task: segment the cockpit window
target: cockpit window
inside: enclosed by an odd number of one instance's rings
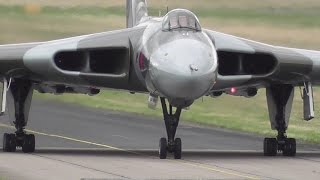
[[[172,28],[178,28],[179,27],[179,23],[178,22],[177,17],[173,17],[169,19],[169,26]]]
[[[186,16],[179,16],[179,23],[181,27],[188,27],[189,25],[188,20]]]
[[[163,23],[163,30],[166,31],[176,30],[183,29],[197,31],[201,31],[201,27],[197,17],[191,12],[187,10],[179,9],[178,10],[174,10],[168,13],[165,17]]]

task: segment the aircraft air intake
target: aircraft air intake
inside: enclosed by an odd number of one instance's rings
[[[89,73],[108,74],[122,74],[127,69],[123,69],[125,65],[129,58],[128,55],[128,50],[125,48],[117,48],[113,49],[98,50],[82,51],[66,51],[57,53],[54,57],[54,61],[57,67],[64,71],[81,72]]]
[[[277,64],[277,61],[275,57],[269,54],[261,53],[249,54],[239,53],[235,53],[222,51],[218,51],[219,73],[219,74],[224,76],[241,75],[255,75],[260,76],[267,75],[273,72]]]

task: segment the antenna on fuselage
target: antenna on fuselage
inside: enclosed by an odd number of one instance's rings
[[[168,0],[166,0],[166,6],[167,14],[169,11],[169,7]]]

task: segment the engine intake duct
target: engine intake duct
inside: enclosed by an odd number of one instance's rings
[[[55,55],[54,60],[55,63],[57,67],[63,70],[68,71],[80,71],[84,69],[86,65],[87,61],[86,54],[85,52],[73,51],[67,51],[65,52],[60,52]]]
[[[276,58],[273,55],[261,53],[250,54],[231,52],[222,51],[218,51],[218,55],[219,69],[218,71],[220,75],[224,76],[245,75],[255,75],[259,76],[263,75],[267,75],[273,72],[276,66],[277,62]]]
[[[118,75],[127,72],[128,68],[129,58],[130,60],[129,54],[129,50],[126,48],[113,48],[111,49],[97,49],[78,51],[65,51],[57,53],[54,57],[54,62],[57,67],[62,70],[72,72],[92,73],[99,74],[113,74]]]

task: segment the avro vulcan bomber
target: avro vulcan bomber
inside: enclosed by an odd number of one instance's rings
[[[34,90],[44,93],[62,94],[67,93],[80,93],[92,95],[98,94],[101,89],[108,88],[126,90],[132,93],[149,93],[149,107],[154,108],[159,98],[162,107],[167,136],[159,140],[159,157],[164,160],[168,153],[173,153],[175,159],[180,159],[182,154],[182,140],[175,137],[181,113],[186,108],[191,107],[194,101],[204,96],[217,97],[224,93],[235,96],[254,97],[258,90],[265,87],[270,118],[271,127],[278,132],[278,136],[274,138],[264,138],[264,156],[274,156],[280,151],[286,156],[294,156],[296,152],[296,143],[295,139],[287,137],[286,132],[289,122],[295,87],[303,87],[304,119],[311,120],[314,116],[313,92],[312,87],[320,84],[320,52],[300,49],[288,48],[270,45],[245,39],[203,28],[197,16],[189,10],[183,9],[175,9],[169,12],[163,17],[152,17],[148,15],[146,0],[127,0],[127,29],[92,34],[45,42],[3,45],[0,46],[0,71],[3,84],[2,113],[7,105],[9,117],[16,129],[15,133],[3,135],[3,151],[8,152],[14,152],[18,146],[26,153],[35,151],[35,135],[25,133],[25,128],[27,124],[32,96]]]

